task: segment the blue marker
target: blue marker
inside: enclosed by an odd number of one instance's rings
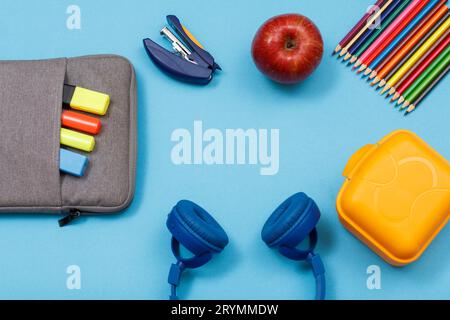
[[[432,0],[411,22],[393,41],[370,65],[369,68],[370,70],[374,70],[390,53],[420,22],[435,6],[441,0]]]
[[[85,156],[60,148],[60,171],[77,177],[81,177],[84,176],[87,167],[90,160]]]

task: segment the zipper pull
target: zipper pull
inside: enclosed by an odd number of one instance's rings
[[[76,219],[80,217],[82,214],[80,210],[71,210],[68,215],[58,221],[60,227],[62,227],[66,226]]]

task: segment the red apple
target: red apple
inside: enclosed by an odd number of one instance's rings
[[[285,84],[292,84],[297,83],[307,78],[317,67],[320,63],[323,55],[323,41],[320,32],[313,22],[305,16],[298,14],[284,14],[272,18],[265,22],[256,33],[252,46],[252,54],[254,62],[260,71],[274,81]]]

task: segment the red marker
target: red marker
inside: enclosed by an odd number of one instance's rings
[[[99,119],[79,113],[65,110],[63,110],[61,118],[62,126],[65,127],[77,130],[94,135],[99,134],[101,127],[101,122]]]

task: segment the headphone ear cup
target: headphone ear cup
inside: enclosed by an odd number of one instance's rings
[[[218,253],[222,251],[229,242],[228,236],[224,230],[212,216],[205,210],[196,204],[190,201],[182,200],[173,208],[169,215],[166,223],[169,230],[172,234],[174,238],[190,251],[196,255],[200,255],[207,252],[213,252]]]
[[[275,210],[265,224],[262,231],[262,240],[270,247],[274,247],[285,246],[294,248],[295,247],[308,237],[308,236],[314,229],[320,218],[320,212],[316,203],[304,193],[297,193],[286,200]]]

